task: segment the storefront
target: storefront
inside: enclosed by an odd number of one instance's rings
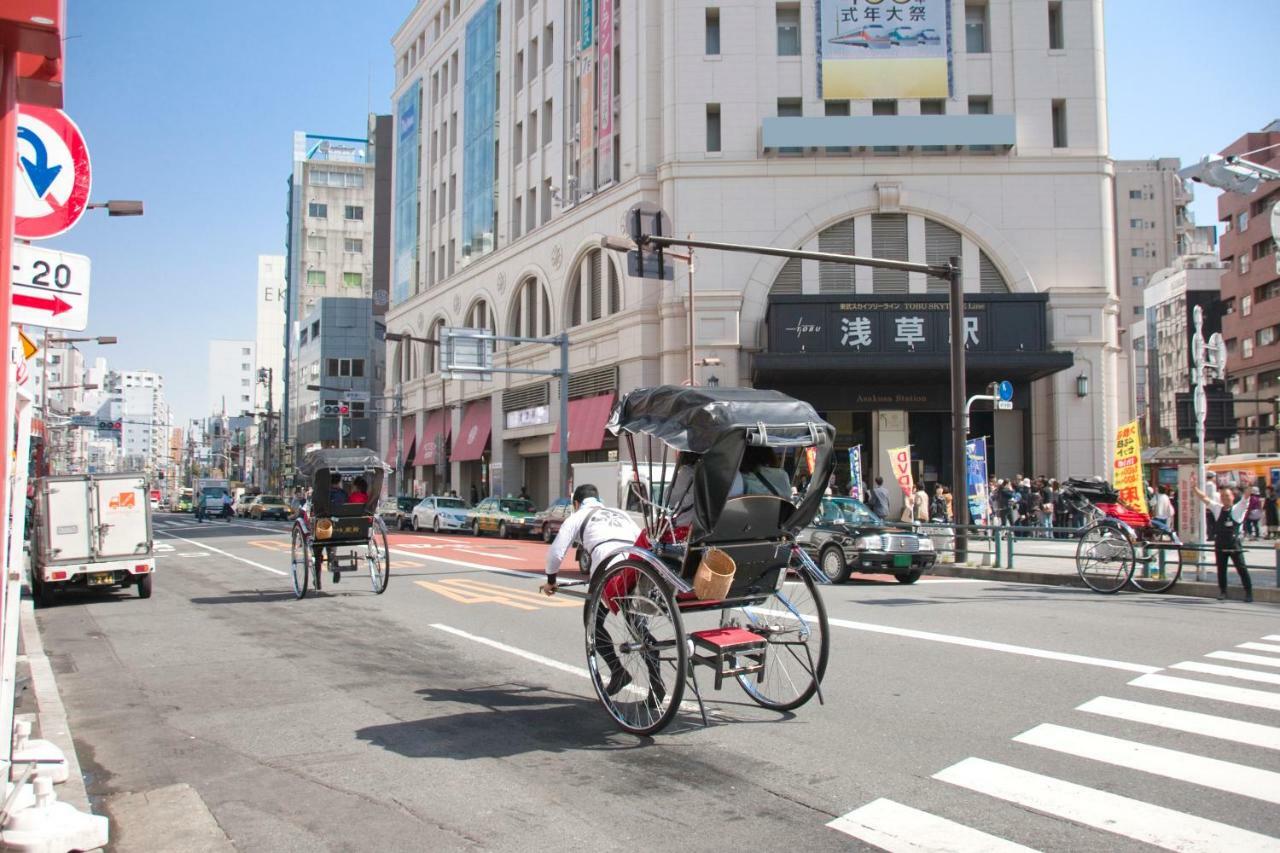
[[[426,414],[421,439],[417,442],[418,450],[416,464],[421,466],[421,494],[427,495],[445,494],[449,488],[448,446],[451,435],[451,417],[447,409],[437,409]]]
[[[460,496],[467,500],[505,493],[501,468],[491,471],[489,446],[492,427],[492,404],[489,396],[466,403],[450,457],[451,462],[459,463],[457,491]]]
[[[849,479],[848,447],[861,444],[864,482],[886,469],[886,449],[911,444],[917,482],[951,484],[950,342],[948,300],[945,296],[905,295],[897,296],[855,296],[771,295],[766,320],[767,350],[754,356],[753,385],[776,389],[812,403],[837,429],[837,485],[846,489]],[[1032,474],[1032,382],[1072,366],[1072,354],[1048,348],[1047,294],[974,294],[965,297],[967,395],[984,394],[990,381],[1011,380],[1015,389],[1012,410],[993,412],[989,403],[977,403],[971,410],[970,435],[989,437],[992,475]]]

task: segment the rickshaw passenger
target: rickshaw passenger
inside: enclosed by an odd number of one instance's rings
[[[347,503],[348,499],[346,491],[342,487],[342,479],[340,473],[332,473],[330,480],[329,500],[331,506],[335,507]]]
[[[353,491],[346,496],[346,503],[353,504],[364,504],[369,500],[367,480],[362,476],[357,476],[353,481]]]

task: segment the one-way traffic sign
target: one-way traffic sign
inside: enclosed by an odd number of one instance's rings
[[[83,331],[88,324],[90,261],[87,256],[47,249],[16,243],[13,248],[11,322],[28,325],[72,331]]]

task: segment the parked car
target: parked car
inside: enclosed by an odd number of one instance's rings
[[[412,512],[419,499],[410,496],[383,499],[379,504],[377,512],[387,527],[392,530],[403,530],[412,525]]]
[[[893,574],[900,583],[912,584],[936,562],[936,552],[930,539],[907,530],[888,527],[883,520],[859,500],[842,498],[823,498],[814,520],[797,534],[797,542],[817,563],[830,580],[838,583],[846,581],[852,572]]]
[[[192,510],[192,500],[190,496],[184,495],[178,499],[176,511],[180,513],[190,513]]]
[[[549,507],[536,514],[531,531],[533,535],[541,537],[544,542],[551,543],[565,520],[572,514],[572,505],[570,499],[562,498],[556,501]]]
[[[241,512],[254,520],[275,519],[287,521],[293,519],[293,510],[280,495],[259,495],[252,498],[249,504]]]
[[[468,529],[468,505],[462,498],[433,496],[424,498],[411,509],[411,526],[414,531],[429,529],[436,533],[448,530],[461,531]]]
[[[534,505],[528,500],[517,498],[500,498],[492,497],[483,500],[467,514],[467,523],[474,535],[479,536],[486,531],[496,532],[502,538],[525,535],[533,531],[536,512]]]

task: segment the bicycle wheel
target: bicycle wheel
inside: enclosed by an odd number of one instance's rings
[[[1174,541],[1147,542],[1145,559],[1138,559],[1130,579],[1134,587],[1142,591],[1156,593],[1167,591],[1178,581],[1182,570],[1181,544]]]
[[[311,561],[311,547],[304,534],[301,524],[295,523],[292,530],[291,553],[291,578],[296,599],[301,599],[305,597],[312,568]]]
[[[763,636],[768,642],[763,671],[757,672],[736,675],[738,683],[751,699],[761,706],[779,711],[788,711],[805,704],[817,691],[826,669],[829,653],[829,627],[824,604],[816,585],[806,571],[789,572],[780,588],[761,603],[722,611],[721,627],[738,627]]]
[[[1134,550],[1128,538],[1120,528],[1112,524],[1100,523],[1087,528],[1081,536],[1077,549],[1076,561],[1078,574],[1087,586],[1099,593],[1112,594],[1124,587],[1134,569]]]
[[[380,594],[385,591],[389,582],[390,565],[389,550],[387,543],[386,528],[379,520],[370,526],[369,535],[366,545],[366,561],[369,571],[372,589],[375,594]]]
[[[606,711],[624,731],[646,736],[662,729],[674,718],[682,699],[688,663],[684,628],[670,588],[655,570],[642,562],[623,561],[610,564],[594,581],[584,609],[587,661],[595,691]]]

